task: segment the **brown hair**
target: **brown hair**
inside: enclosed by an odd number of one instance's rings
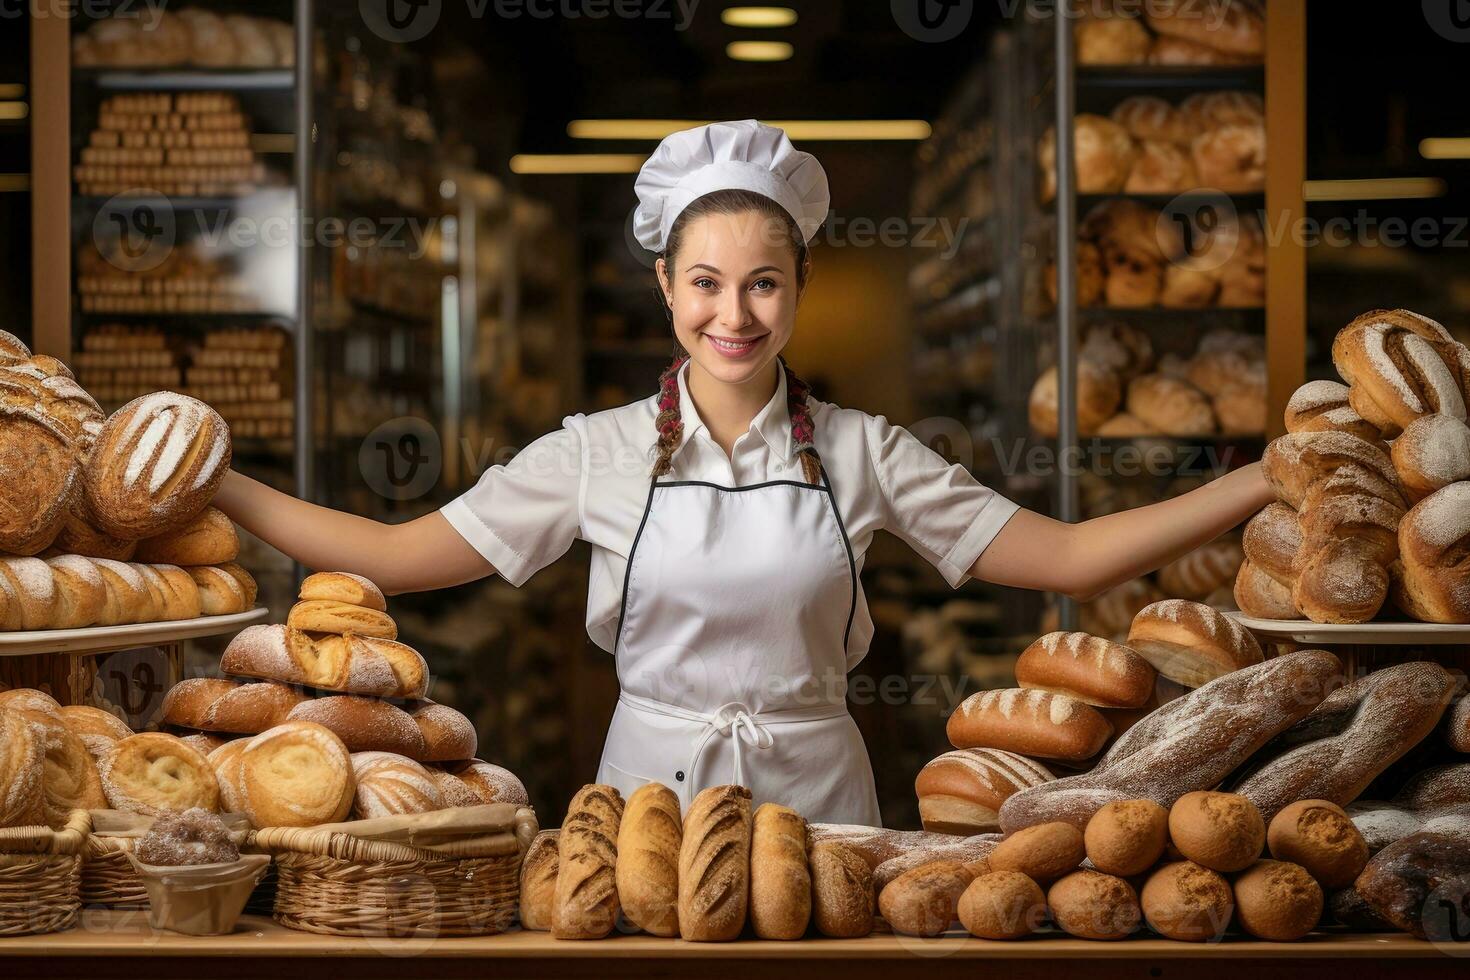
[[[778,222],[794,252],[798,290],[805,287],[810,263],[808,248],[798,227],[783,207],[764,195],[740,189],[728,189],[710,193],[696,199],[676,218],[670,230],[662,256],[670,266],[682,243],[683,234],[689,223],[698,218],[715,214],[741,214],[753,212],[768,220]],[[660,374],[657,423],[657,454],[651,474],[654,479],[670,472],[672,455],[679,446],[683,436],[678,379],[679,370],[690,355],[676,339],[673,362]],[[810,483],[820,483],[820,459],[814,445],[814,425],[808,406],[809,386],[794,373],[784,359],[779,358],[780,369],[785,372],[793,446],[802,464],[804,478]],[[672,325],[672,312],[668,306],[663,289],[658,289],[659,299]]]

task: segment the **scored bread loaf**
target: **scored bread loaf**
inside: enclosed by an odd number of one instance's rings
[[[946,752],[924,765],[914,783],[924,830],[947,834],[974,835],[999,831],[998,811],[1006,798],[1023,789],[1051,780],[1055,777],[1041,764],[1014,753],[988,748],[969,748]]]
[[[616,788],[589,783],[576,793],[571,801],[559,835],[556,883],[552,912],[552,935],[559,939],[598,939],[606,937],[615,927],[620,907],[616,881],[617,841],[625,803]]]
[[[1015,673],[1019,687],[1065,695],[1093,706],[1115,708],[1136,707],[1145,703],[1153,692],[1156,672],[1148,662],[1126,646],[1083,632],[1053,632],[1041,636],[1024,650],[1016,662]]]
[[[1381,434],[1376,426],[1364,419],[1349,405],[1349,387],[1334,380],[1315,380],[1304,384],[1295,391],[1287,404],[1284,421],[1287,432],[1330,431],[1344,431],[1367,441],[1385,450]]]
[[[728,941],[737,938],[745,924],[750,885],[751,795],[746,787],[727,785],[708,787],[695,796],[686,815],[679,859],[678,923],[681,937],[687,941]]]
[[[352,764],[347,746],[331,731],[320,725],[298,721],[289,721],[252,737],[238,755],[240,794],[244,812],[255,827],[305,827],[344,820],[352,808],[354,797]]]
[[[275,624],[248,627],[233,638],[221,657],[221,669],[226,674],[264,678],[326,690],[383,697],[422,698],[427,685],[428,669],[423,657],[410,646],[392,640],[352,634],[315,637],[303,631]]]
[[[539,832],[528,847],[520,870],[519,895],[521,924],[524,929],[536,931],[551,931],[558,873],[559,830],[549,829]]]
[[[1139,611],[1130,630],[1127,645],[1154,666],[1159,673],[1170,680],[1188,687],[1197,687],[1223,675],[1261,662],[1264,654],[1254,636],[1229,617],[1204,604],[1182,599],[1169,599],[1154,603]]]
[[[50,565],[42,559],[27,557],[0,558],[0,576],[3,580],[7,598],[7,629],[38,630],[52,628],[57,620],[61,603],[55,575]]]
[[[222,678],[188,678],[173,686],[164,697],[161,720],[168,725],[204,731],[257,734],[285,722],[291,710],[308,698],[301,691],[277,682],[244,683]]]
[[[299,600],[288,613],[286,626],[290,628],[307,631],[340,634],[349,633],[357,636],[397,640],[397,627],[393,619],[385,612],[362,606],[330,600]]]
[[[162,563],[183,566],[206,566],[235,561],[239,553],[239,539],[234,525],[224,513],[212,506],[206,506],[201,512],[186,523],[157,536],[139,541],[135,555],[136,560],[149,563]]]
[[[1427,414],[1443,414],[1462,419],[1466,417],[1466,386],[1470,379],[1470,353],[1437,322],[1408,310],[1373,310],[1356,318],[1336,334],[1331,353],[1334,365],[1349,387],[1349,404],[1387,438],[1394,438],[1414,419]]]
[[[1110,724],[1095,708],[1068,696],[1045,691],[1014,688],[978,692],[966,698],[948,720],[946,729],[949,740],[956,748],[989,747],[1042,758],[1078,761],[1089,758],[1099,750],[1112,732]]]
[[[367,819],[404,814],[428,812],[445,808],[444,800],[438,784],[428,770],[414,760],[387,752],[360,752],[351,754],[350,758],[354,787],[354,798],[351,811],[354,818]]]
[[[253,606],[256,596],[256,583],[248,573],[236,563],[231,562],[220,566],[191,566],[186,570],[199,589],[202,615],[226,615],[248,611]]]
[[[833,938],[859,938],[871,933],[874,926],[875,899],[873,870],[857,850],[838,839],[825,839],[812,842],[808,855],[811,878],[813,923],[821,934]]]
[[[107,587],[100,570],[92,561],[79,555],[58,555],[46,559],[55,583],[58,599],[53,618],[53,627],[61,629],[86,627],[97,623],[101,618],[107,603]]]
[[[812,897],[811,877],[807,857],[807,829],[805,820],[795,810],[772,803],[764,803],[756,810],[752,824],[749,913],[752,929],[758,938],[770,940],[797,940],[805,934],[811,917]]]
[[[1232,538],[1221,538],[1204,545],[1182,556],[1159,570],[1157,580],[1166,593],[1174,598],[1202,599],[1222,586],[1232,582],[1243,559],[1241,544]]]
[[[529,805],[529,796],[522,782],[515,774],[500,766],[476,758],[465,761],[444,764],[445,770],[460,780],[484,803],[513,803],[519,805]]]
[[[1470,537],[1470,482],[1456,482],[1436,491],[1414,505],[1401,519],[1398,526],[1399,559],[1390,566],[1392,574],[1391,587],[1395,604],[1415,618],[1426,622],[1449,623],[1470,623],[1470,576],[1464,566],[1465,541]]]
[[[43,789],[44,769],[44,746],[41,738],[19,712],[0,709],[0,827],[40,826],[45,818]]]
[[[378,586],[365,577],[347,572],[326,571],[312,574],[302,581],[297,597],[302,600],[319,600],[344,603],[382,612],[386,610],[386,599]]]
[[[417,760],[425,754],[426,748],[422,732],[407,712],[392,703],[373,698],[344,695],[334,695],[320,698],[304,700],[291,709],[287,716],[288,721],[313,722],[330,730],[345,744],[349,752],[380,751],[391,752]]]
[[[678,899],[679,887],[679,857],[682,841],[682,827],[678,797],[671,789],[657,782],[649,782],[635,790],[627,800],[617,837],[616,888],[623,915],[635,926],[655,936],[672,937],[679,935]]]

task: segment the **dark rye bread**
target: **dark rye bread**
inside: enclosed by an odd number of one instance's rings
[[[1299,721],[1321,702],[1343,670],[1336,657],[1322,649],[1295,652],[1227,674],[1158,709],[1123,733],[1092,771],[1023,790],[1007,799],[1000,809],[1000,825],[1006,833],[1053,821],[1066,821],[1082,829],[1097,810],[1111,801],[1148,798],[1167,808],[1188,792],[1213,788],[1264,744]]]
[[[1345,808],[1368,845],[1370,853],[1375,853],[1392,843],[1415,833],[1460,830],[1470,834],[1470,761],[1431,768],[1413,776],[1389,801],[1359,800]]]
[[[1397,927],[1422,939],[1463,941],[1467,919],[1470,915],[1470,832],[1458,832],[1413,834],[1386,847],[1371,859],[1355,883],[1354,889],[1374,912]]]

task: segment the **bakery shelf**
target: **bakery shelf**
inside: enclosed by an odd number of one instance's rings
[[[1265,80],[1264,65],[1229,67],[1204,67],[1200,68],[1145,65],[1130,66],[1079,66],[1074,74],[1078,91],[1089,88],[1105,89],[1184,90],[1250,89],[1263,87]]]
[[[1288,640],[1296,643],[1334,645],[1394,646],[1452,645],[1470,644],[1470,624],[1443,624],[1403,621],[1399,622],[1372,622],[1357,624],[1320,624],[1305,620],[1269,620],[1250,617],[1238,612],[1226,613],[1253,633],[1278,641]]]
[[[277,90],[288,94],[294,85],[294,72],[291,68],[240,69],[165,68],[145,69],[77,68],[73,72],[74,79],[81,83],[90,83],[103,91],[181,91],[204,90],[227,91],[262,91]]]
[[[203,616],[192,619],[72,629],[0,632],[0,656],[22,656],[51,653],[66,653],[78,655],[93,655],[135,648],[168,644],[184,640],[233,632],[267,618],[269,610],[262,606],[241,613],[213,616]]]
[[[1265,208],[1264,192],[1238,193],[1228,193],[1202,188],[1171,193],[1110,193],[1078,194],[1077,199],[1078,214],[1084,216],[1094,207],[1102,202],[1117,199],[1124,199],[1159,208],[1175,204],[1180,205],[1216,203],[1228,200],[1237,212],[1259,212]]]

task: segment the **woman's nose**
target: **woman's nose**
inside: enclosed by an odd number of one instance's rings
[[[720,312],[720,322],[723,327],[739,329],[749,322],[749,313],[742,291],[728,291],[721,303]]]

